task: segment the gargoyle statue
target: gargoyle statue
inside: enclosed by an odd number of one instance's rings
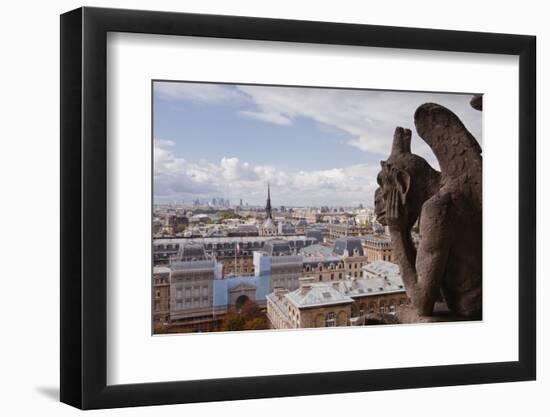
[[[418,315],[423,316],[433,316],[435,302],[443,298],[452,315],[472,319],[481,318],[482,308],[482,158],[479,144],[453,112],[438,104],[426,103],[417,108],[414,116],[416,129],[419,135],[432,149],[440,165],[441,172],[436,171],[421,157],[410,152],[411,130],[398,127],[395,131],[391,154],[387,161],[381,161],[381,170],[377,178],[379,186],[375,195],[375,211],[379,222],[389,228],[394,254],[399,265],[406,290]],[[418,220],[420,240],[416,250],[411,235],[411,230]]]

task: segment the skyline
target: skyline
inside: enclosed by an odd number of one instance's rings
[[[304,206],[355,206],[361,204],[372,206],[380,160],[385,160],[389,154],[395,126],[403,126],[413,130],[412,151],[426,158],[436,170],[438,165],[430,149],[415,133],[413,118],[414,110],[423,102],[438,102],[454,111],[481,144],[482,116],[468,105],[472,94],[451,94],[293,87],[281,87],[174,82],[155,82],[153,90],[154,178],[154,202],[158,204],[179,201],[207,200],[222,197],[236,204],[241,198],[252,206],[265,204],[267,182],[271,185],[273,205]]]

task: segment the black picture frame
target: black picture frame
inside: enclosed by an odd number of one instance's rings
[[[60,310],[61,326],[61,401],[81,409],[89,409],[321,394],[534,380],[536,376],[536,187],[536,38],[532,36],[274,19],[96,8],[83,7],[61,15],[61,306]],[[119,385],[107,386],[107,273],[107,177],[106,42],[108,32],[120,32],[328,44],[515,55],[519,57],[519,294],[519,361],[505,362],[266,376]]]

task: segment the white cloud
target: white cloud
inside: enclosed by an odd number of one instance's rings
[[[272,112],[272,113],[259,112],[245,111],[241,111],[240,114],[259,120],[276,124],[281,125],[289,125],[293,122],[291,119],[279,113]]]
[[[311,119],[323,126],[337,129],[349,137],[343,143],[363,151],[379,154],[381,158],[388,156],[391,146],[391,139],[396,126],[410,128],[413,132],[412,150],[425,158],[437,168],[437,163],[432,152],[415,131],[413,118],[416,108],[426,102],[435,102],[443,105],[454,111],[481,144],[481,113],[471,108],[469,102],[471,95],[402,92],[393,91],[334,89],[324,88],[276,87],[267,86],[231,85],[177,82],[157,82],[154,92],[167,99],[188,99],[208,103],[228,103],[237,104],[236,111],[240,115],[279,125],[290,125],[299,117]]]
[[[154,83],[154,92],[160,97],[167,99],[186,99],[195,100],[208,103],[218,103],[226,101],[240,101],[246,98],[235,89],[229,86],[220,84],[193,83],[189,82],[167,82],[163,81]]]
[[[231,86],[215,84],[183,83],[155,83],[155,92],[167,99],[188,99],[206,103],[229,103],[234,106],[236,114],[279,125],[290,126],[299,118],[306,118],[314,121],[324,128],[335,129],[342,133],[342,146],[350,146],[383,159],[389,155],[393,133],[397,125],[413,130],[412,151],[426,158],[437,169],[438,164],[431,150],[416,134],[413,119],[416,108],[426,102],[438,102],[454,111],[481,144],[481,113],[471,108],[469,102],[471,96],[465,95],[381,91],[257,86]],[[286,171],[270,165],[255,165],[239,159],[232,154],[217,161],[189,161],[176,157],[172,151],[175,142],[164,140],[155,140],[155,196],[186,200],[222,196],[236,201],[241,198],[255,204],[264,202],[266,183],[270,182],[274,189],[273,204],[314,205],[343,205],[360,203],[372,204],[378,164],[345,166],[324,170],[296,171]]]
[[[155,140],[155,144],[156,144],[162,147],[171,147],[175,146],[175,142],[170,140],[156,139]]]
[[[262,86],[238,86],[239,90],[248,95],[258,110],[241,112],[241,114],[271,123],[287,125],[300,116],[311,119],[322,125],[337,129],[347,134],[349,138],[345,143],[362,151],[376,153],[386,157],[389,153],[393,134],[395,127],[400,126],[413,129],[413,150],[425,157],[433,164],[437,166],[432,152],[414,130],[414,113],[417,107],[426,102],[436,102],[449,108],[456,113],[481,144],[481,113],[471,108],[469,104],[470,95],[463,95],[362,90],[325,89],[313,88],[290,88]]]
[[[224,157],[218,163],[206,161],[191,162],[175,157],[172,151],[162,146],[160,141],[155,141],[154,154],[155,163],[154,180],[154,193],[156,198],[175,200],[193,200],[197,198],[225,197],[235,202],[242,198],[252,204],[262,204],[265,200],[267,183],[271,183],[273,205],[342,205],[363,203],[372,204],[373,194],[376,187],[375,179],[378,167],[361,164],[324,170],[298,171],[294,172],[281,170],[269,165],[254,165],[241,161],[236,157]]]

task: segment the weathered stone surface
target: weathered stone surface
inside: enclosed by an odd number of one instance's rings
[[[428,316],[419,315],[417,309],[413,306],[404,306],[399,308],[394,319],[400,324],[424,323],[443,322],[450,322],[467,320],[470,318],[451,313],[444,302],[435,303],[432,315]]]
[[[423,321],[422,317],[438,317],[434,309],[435,304],[442,296],[453,319],[480,319],[482,311],[482,166],[481,149],[478,143],[454,113],[439,104],[427,103],[419,107],[415,113],[415,123],[418,134],[432,149],[441,167],[441,172],[436,171],[422,158],[410,152],[411,133],[410,129],[396,128],[390,157],[381,163],[382,168],[378,176],[379,187],[375,194],[375,209],[379,222],[389,227],[394,253],[401,270],[402,278],[416,314],[402,313],[400,320],[415,322]],[[417,251],[411,237],[411,229],[418,220],[420,224],[420,240]]]

